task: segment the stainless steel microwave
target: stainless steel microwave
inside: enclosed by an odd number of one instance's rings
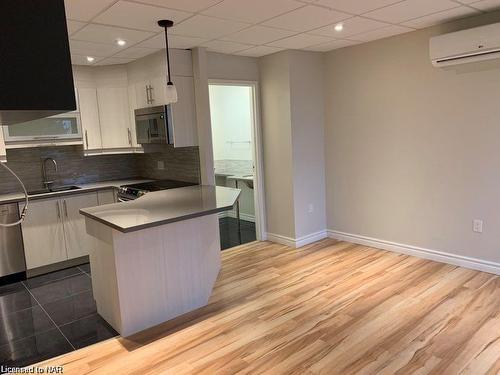
[[[173,133],[172,110],[170,105],[161,105],[163,106],[148,107],[134,110],[135,116],[137,142],[139,144],[173,144]]]

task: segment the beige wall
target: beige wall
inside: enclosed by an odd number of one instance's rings
[[[325,168],[324,127],[325,120],[324,111],[324,54],[300,51],[289,51],[290,59],[290,92],[291,106],[294,185],[295,224],[296,228],[295,238],[299,238],[326,230],[325,189]]]
[[[499,14],[491,14],[327,53],[326,136],[327,213],[329,229],[500,263],[500,64],[477,65],[444,71],[431,66],[428,50],[429,38],[434,35],[499,21]],[[479,234],[472,232],[472,219],[484,219],[484,233]]]
[[[257,58],[224,54],[208,52],[207,57],[208,66],[207,67],[209,79],[238,80],[247,81],[258,81],[259,77],[259,67]]]
[[[260,59],[261,110],[264,158],[264,174],[266,209],[267,232],[277,234],[288,237],[295,238],[293,183],[293,165],[292,161],[291,132],[290,88],[288,56],[285,52],[266,56]]]
[[[324,111],[324,59],[322,54],[302,51],[286,51],[261,58],[262,115],[263,119],[262,123],[264,143],[264,159],[268,233],[296,240],[326,230],[325,195]]]

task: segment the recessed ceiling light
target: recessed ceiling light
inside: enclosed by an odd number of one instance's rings
[[[119,39],[115,42],[120,46],[124,46],[126,45],[126,41],[121,39]]]
[[[86,58],[89,63],[93,62],[95,59],[94,57],[88,56]]]
[[[344,24],[340,23],[336,25],[335,24],[334,30],[335,28],[335,31],[339,32],[343,30],[343,25]]]

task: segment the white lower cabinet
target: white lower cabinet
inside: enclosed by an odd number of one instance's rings
[[[28,214],[22,226],[25,253],[27,268],[31,269],[83,256],[88,255],[92,247],[93,239],[86,233],[84,217],[79,214],[79,209],[98,205],[97,193],[93,192],[62,197],[30,201],[29,205]],[[19,204],[21,211],[25,204]]]
[[[30,201],[28,209],[28,213],[22,225],[23,238],[27,268],[30,269],[66,260],[67,256],[64,235],[64,229],[62,223],[62,217],[61,204],[59,199],[47,199],[43,200]],[[24,204],[20,204],[20,210],[24,209]]]
[[[93,192],[88,194],[81,194],[61,199],[63,211],[63,224],[65,236],[66,251],[68,259],[89,255],[92,248],[93,241],[91,237],[86,233],[86,229],[84,216],[79,213],[80,208],[94,207],[98,205],[97,193]]]

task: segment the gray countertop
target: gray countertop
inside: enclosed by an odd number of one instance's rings
[[[240,194],[241,190],[225,187],[200,185],[174,189],[151,192],[135,200],[126,202],[88,208],[80,210],[81,214],[124,233],[136,231],[143,229],[198,217],[229,210],[233,207]]]
[[[48,198],[71,195],[88,192],[100,190],[113,188],[117,188],[123,185],[153,181],[150,179],[128,179],[126,180],[118,180],[98,182],[86,184],[74,184],[80,188],[80,189],[59,192],[51,192],[42,194],[34,195],[29,195],[29,200],[43,199]],[[24,193],[11,193],[9,194],[0,194],[0,204],[14,203],[24,201]]]

